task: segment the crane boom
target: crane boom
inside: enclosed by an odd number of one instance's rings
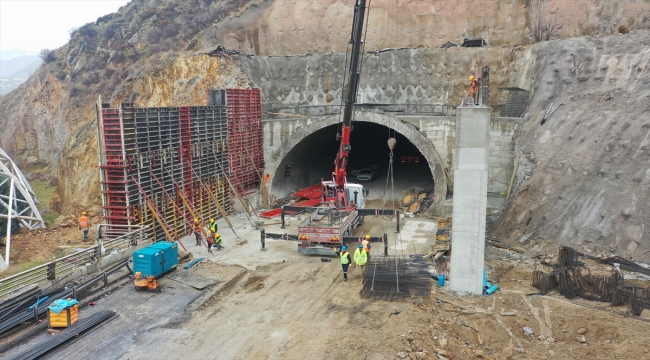
[[[328,201],[335,200],[338,206],[345,208],[354,205],[349,202],[348,195],[345,190],[346,180],[346,170],[348,162],[348,157],[351,150],[350,142],[351,124],[354,104],[356,103],[361,67],[361,53],[363,41],[363,32],[366,10],[366,0],[356,0],[355,5],[353,23],[350,42],[352,46],[349,69],[349,76],[346,97],[343,114],[343,118],[340,136],[340,146],[335,161],[335,167],[331,177],[336,188],[336,197],[328,195],[326,191],[327,186],[324,186],[324,199]]]

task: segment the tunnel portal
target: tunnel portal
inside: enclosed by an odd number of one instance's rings
[[[374,161],[379,164],[375,179],[371,182],[363,185],[371,191],[370,199],[379,199],[387,192],[386,182],[389,172],[390,150],[386,141],[392,136],[397,142],[393,154],[394,167],[393,176],[396,197],[402,197],[402,191],[414,186],[434,190],[434,184],[442,187],[444,195],[446,191],[446,183],[443,178],[440,185],[430,169],[432,160],[427,158],[419,148],[403,134],[385,125],[367,121],[354,121],[350,143],[352,148],[347,169],[349,182],[357,182],[356,177],[351,174],[353,168],[358,165],[366,165]],[[339,129],[339,123],[334,123],[310,132],[290,148],[277,167],[272,182],[272,192],[281,198],[297,190],[320,183],[321,179],[330,180],[334,166],[334,161],[340,144],[336,136]],[[390,182],[387,191],[390,194]]]

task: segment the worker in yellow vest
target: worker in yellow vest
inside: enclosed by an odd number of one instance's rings
[[[371,236],[368,234],[367,234],[362,242],[363,247],[365,251],[367,254],[367,262],[370,262],[370,258],[371,254],[370,253],[371,247],[370,242]]]
[[[217,224],[214,218],[211,218],[209,222],[209,229],[212,233],[216,233],[218,230]]]
[[[347,251],[347,246],[343,245],[342,247],[341,245],[340,251],[336,251],[336,255],[340,256],[341,260],[342,268],[343,269],[344,281],[348,281],[347,273],[349,266],[351,262],[351,257],[349,253]]]
[[[354,262],[356,266],[359,270],[359,274],[356,276],[362,275],[364,271],[366,263],[367,263],[367,254],[364,248],[363,244],[360,243],[354,254]]]
[[[91,225],[89,218],[86,212],[84,211],[78,221],[79,221],[79,230],[83,230],[84,237],[83,240],[84,242],[87,241],[88,232]]]

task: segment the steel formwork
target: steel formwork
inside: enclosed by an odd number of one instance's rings
[[[104,216],[109,224],[132,224],[149,225],[150,236],[158,240],[174,234],[181,236],[192,232],[193,212],[203,220],[222,217],[214,201],[215,197],[226,213],[232,210],[231,194],[225,176],[240,190],[250,190],[259,184],[259,175],[263,161],[261,126],[261,99],[259,90],[230,90],[226,93],[236,94],[227,105],[138,108],[129,103],[122,103],[120,108],[103,108],[98,116],[99,128],[100,160],[101,182]],[[251,154],[251,158],[239,157],[237,153]],[[231,169],[230,163],[236,164],[235,168]],[[189,209],[183,201],[188,200]]]
[[[226,89],[225,95],[228,112],[228,143],[230,150],[228,154],[228,160],[232,176],[233,184],[240,193],[247,193],[259,186],[261,181],[261,174],[264,166],[263,149],[261,93],[259,89],[246,90],[238,89]]]

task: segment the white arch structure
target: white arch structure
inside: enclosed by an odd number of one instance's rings
[[[0,186],[4,186],[8,181],[10,184],[10,190],[8,195],[0,194],[0,218],[7,218],[6,251],[5,259],[0,254],[0,272],[9,266],[10,254],[10,222],[14,219],[18,219],[23,227],[31,229],[46,228],[43,220],[36,206],[38,202],[34,192],[20,170],[4,150],[0,147]],[[22,199],[16,196],[17,192],[21,194]]]

